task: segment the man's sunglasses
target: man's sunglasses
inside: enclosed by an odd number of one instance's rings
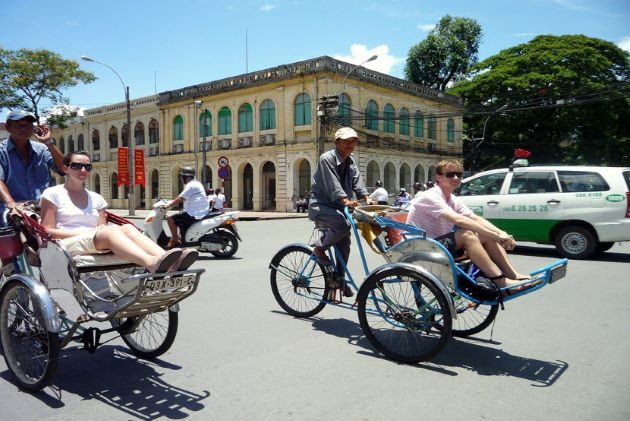
[[[456,176],[460,179],[462,179],[463,175],[463,172],[446,172],[442,174],[440,174],[448,178],[453,178]]]
[[[92,170],[93,166],[91,163],[85,164],[83,163],[73,162],[69,164],[69,167],[73,170],[81,170],[81,168],[85,168],[85,170],[89,172]]]

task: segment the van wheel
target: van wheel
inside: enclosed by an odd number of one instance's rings
[[[574,259],[586,259],[593,255],[598,245],[592,232],[587,228],[575,226],[569,226],[561,229],[560,230],[555,238],[555,246],[558,253],[564,257]]]

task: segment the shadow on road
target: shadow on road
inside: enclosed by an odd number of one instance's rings
[[[69,349],[61,353],[57,374],[52,386],[32,395],[50,407],[59,408],[64,406],[64,392],[78,395],[84,400],[96,399],[136,419],[148,420],[160,418],[173,419],[181,419],[189,417],[191,413],[201,411],[205,406],[200,402],[209,397],[211,392],[205,391],[197,393],[179,388],[164,381],[157,369],[162,368],[177,370],[182,367],[158,360],[151,362],[140,360],[126,352],[126,348],[115,346],[102,346],[94,355],[79,349]],[[12,383],[12,375],[7,370],[0,375],[8,381]]]
[[[455,369],[459,368],[469,370],[485,376],[509,376],[526,380],[533,382],[531,386],[540,387],[547,387],[553,385],[568,368],[568,364],[562,361],[546,361],[513,355],[492,346],[501,346],[498,342],[473,338],[464,340],[451,338],[443,350],[430,361],[410,366],[425,369],[452,376],[459,375]],[[314,329],[328,334],[347,339],[348,343],[361,347],[360,354],[386,360],[384,356],[376,352],[365,336],[359,324],[343,318],[329,319],[312,318],[303,320],[311,323]]]

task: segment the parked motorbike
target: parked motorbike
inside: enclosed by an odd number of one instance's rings
[[[205,217],[188,226],[179,227],[183,241],[180,247],[196,247],[199,252],[208,252],[218,258],[230,258],[238,251],[238,242],[242,240],[235,225],[238,220],[237,215],[240,211],[230,211],[228,212],[211,212]],[[164,222],[167,218],[167,211],[164,207],[167,202],[164,198],[156,202],[144,221],[144,233],[153,241],[165,249],[170,238],[164,230]]]

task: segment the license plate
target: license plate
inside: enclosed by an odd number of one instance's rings
[[[154,292],[158,292],[164,290],[170,290],[182,288],[187,288],[193,286],[196,282],[196,276],[192,275],[188,275],[180,277],[146,281],[145,287]]]
[[[567,267],[566,265],[562,265],[551,270],[551,274],[549,282],[550,284],[555,282],[560,279],[561,279],[566,276]]]

